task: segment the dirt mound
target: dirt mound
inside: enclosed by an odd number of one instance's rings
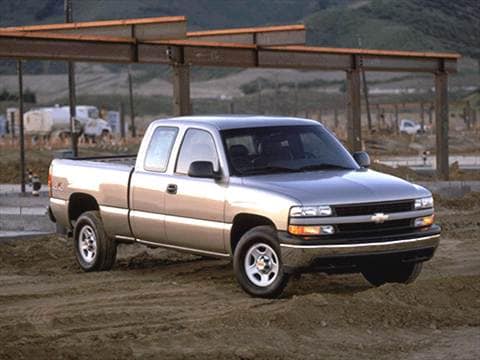
[[[441,208],[453,209],[460,210],[467,210],[480,209],[480,192],[469,192],[462,197],[453,199],[449,198],[445,198],[438,195],[434,195],[435,201],[435,205]]]

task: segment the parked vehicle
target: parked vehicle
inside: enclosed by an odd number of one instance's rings
[[[98,137],[102,138],[112,133],[112,129],[108,122],[102,119],[98,118],[99,119],[89,119],[85,125],[84,128],[84,135],[88,138],[94,139]]]
[[[57,107],[48,107],[35,109],[28,111],[24,115],[25,134],[35,136],[48,136],[56,134],[70,134],[70,110],[68,106]],[[111,133],[111,129],[107,122],[99,118],[98,108],[92,106],[76,106],[76,128],[80,131],[84,132],[87,136],[93,137],[102,136]]]
[[[422,128],[420,124],[413,120],[407,119],[402,119],[400,123],[399,128],[400,133],[404,133],[410,135],[420,134],[424,132],[429,128],[425,124],[422,132]]]
[[[65,109],[58,107],[49,107],[45,108],[32,109],[24,114],[24,118],[25,134],[33,136],[49,136],[56,132],[61,133],[70,133],[70,119],[69,112],[65,111]],[[81,127],[80,121],[78,122],[77,127]]]
[[[434,224],[433,198],[430,192],[422,187],[392,176],[369,170],[370,159],[366,153],[358,152],[351,155],[325,127],[314,121],[294,118],[217,116],[213,117],[187,117],[153,121],[147,130],[137,156],[126,156],[53,160],[49,172],[50,216],[61,232],[73,238],[77,262],[84,271],[108,270],[114,265],[117,244],[122,241],[222,258],[232,258],[235,275],[241,287],[252,296],[273,297],[280,295],[292,273],[309,271],[336,272],[361,272],[371,284],[380,285],[389,282],[409,283],[419,275],[423,262],[432,257],[439,242],[440,228]]]

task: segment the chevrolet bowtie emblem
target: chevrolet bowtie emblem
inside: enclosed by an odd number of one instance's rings
[[[372,221],[378,224],[379,224],[383,223],[389,219],[389,215],[387,215],[383,213],[375,213],[371,218]]]

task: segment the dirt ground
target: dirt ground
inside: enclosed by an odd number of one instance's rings
[[[0,359],[58,359],[97,358],[110,359],[129,358],[164,359],[183,358],[206,359],[252,359],[257,358],[280,359],[480,359],[480,196],[474,195],[466,199],[443,201],[437,198],[438,218],[444,229],[441,245],[434,259],[426,264],[419,279],[412,285],[389,284],[374,289],[359,275],[328,276],[321,274],[310,274],[291,281],[284,297],[278,300],[262,300],[249,297],[236,285],[230,263],[226,261],[212,260],[160,250],[123,246],[119,250],[119,260],[112,271],[100,273],[82,273],[75,263],[71,245],[54,237],[30,240],[0,242]]]

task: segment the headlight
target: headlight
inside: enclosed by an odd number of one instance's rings
[[[415,208],[416,210],[420,209],[433,208],[434,202],[433,197],[426,197],[424,198],[416,199],[415,202]]]
[[[310,217],[331,216],[332,214],[332,210],[330,206],[325,206],[321,205],[323,206],[296,206],[291,208],[290,211],[290,217]]]

